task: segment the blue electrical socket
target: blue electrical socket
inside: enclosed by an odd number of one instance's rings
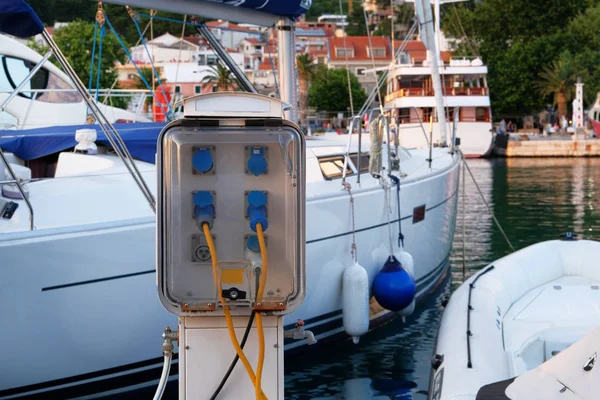
[[[268,227],[268,195],[266,191],[251,191],[245,193],[246,203],[246,218],[250,220],[250,228],[256,233],[256,225],[260,222],[265,232]]]
[[[204,223],[208,223],[211,230],[216,216],[215,205],[215,191],[192,191],[193,199],[193,218],[195,219],[199,229],[202,230],[202,226]]]
[[[215,148],[211,146],[207,147],[200,147],[202,148],[194,147],[192,149],[193,152],[192,157],[192,167],[193,165],[192,173],[204,175],[205,174],[215,174],[216,170],[215,169],[214,158]]]
[[[245,173],[250,175],[259,176],[268,173],[268,163],[267,159],[268,155],[268,148],[261,146],[246,146],[246,158],[247,160]]]

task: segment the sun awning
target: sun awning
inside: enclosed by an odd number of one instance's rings
[[[207,18],[227,20],[238,23],[246,23],[264,26],[273,26],[280,17],[296,18],[306,13],[312,4],[312,0],[171,0],[167,1],[161,0],[110,0],[106,2],[153,9],[191,15],[196,15]]]
[[[22,38],[26,38],[37,35],[44,30],[44,26],[40,19],[30,6],[22,0],[0,0],[0,33],[4,33]]]

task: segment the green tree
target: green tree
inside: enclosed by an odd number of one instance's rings
[[[575,62],[572,55],[567,51],[561,55],[560,59],[556,60],[550,65],[545,67],[539,75],[540,79],[536,83],[536,85],[542,95],[547,96],[553,96],[554,102],[558,107],[558,115],[559,121],[562,116],[567,116],[567,104],[572,101],[575,95],[575,85],[578,77],[582,77],[586,72],[579,67]]]
[[[298,78],[299,113],[300,120],[301,124],[306,124],[306,120],[308,113],[309,103],[308,99],[309,93],[309,84],[315,74],[315,70],[316,66],[311,58],[308,54],[302,54],[297,56],[296,63]]]
[[[77,20],[59,29],[54,32],[54,39],[83,83],[87,85],[90,75],[91,56],[94,38],[94,24],[83,20]],[[117,77],[117,73],[115,69],[115,62],[125,63],[126,56],[114,35],[107,31],[105,31],[102,48],[102,58],[100,61],[100,88],[110,88]],[[97,46],[94,62],[94,68],[93,85],[95,88],[96,76],[98,69],[97,61],[99,56],[99,50]]]
[[[364,17],[364,13],[362,5],[354,5],[352,12],[348,17],[348,25],[345,30],[347,35],[352,36],[363,36],[367,35],[367,28],[366,23]]]
[[[592,3],[597,3],[597,0],[584,0],[560,1],[550,4],[533,0],[485,0],[458,5],[445,6],[443,25],[446,32],[464,40],[459,48],[460,52],[481,56],[488,67],[488,81],[494,114],[518,116],[538,110],[544,105],[546,98],[536,88],[535,83],[538,79],[539,72],[559,58],[561,53],[568,48],[569,36],[568,29],[574,19]],[[579,59],[578,55],[574,52],[574,58]]]
[[[337,69],[330,69],[326,66],[320,65],[312,81],[309,91],[309,105],[319,111],[348,111],[350,108],[350,102],[347,79],[347,72],[345,68]],[[351,73],[351,86],[353,101],[356,110],[366,101],[367,96],[355,75]]]
[[[222,91],[233,90],[237,86],[237,82],[230,71],[224,66],[220,63],[218,63],[214,66],[210,66],[211,72],[200,81],[206,86],[212,86],[216,85],[217,91]]]
[[[49,26],[53,26],[55,22],[69,22],[79,19],[94,23],[97,9],[97,2],[93,2],[88,0],[28,0],[28,2],[36,12],[44,24]],[[136,43],[140,37],[134,23],[123,5],[104,4],[103,7],[111,23],[119,35],[123,36],[128,43]],[[176,36],[180,36],[182,28],[182,24],[155,19],[153,22],[153,33],[155,37],[168,32]],[[156,15],[163,17],[179,20],[183,19],[182,15],[175,13],[161,12]],[[144,30],[149,21],[146,17],[139,20],[140,29]],[[190,35],[195,33],[194,27],[188,26],[185,29],[185,35]],[[140,8],[134,9],[139,13],[150,14],[150,9]],[[150,30],[146,30],[145,39],[150,39]]]

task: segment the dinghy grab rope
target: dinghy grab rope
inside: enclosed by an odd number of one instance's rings
[[[470,315],[472,310],[474,310],[471,304],[472,294],[473,289],[475,288],[475,284],[481,277],[494,269],[492,264],[491,266],[484,270],[479,274],[475,278],[469,285],[468,303],[467,314],[467,329],[466,333],[467,349],[468,362],[467,363],[467,368],[471,369],[472,367],[471,351],[470,342],[470,338],[472,335],[470,324],[471,322]]]

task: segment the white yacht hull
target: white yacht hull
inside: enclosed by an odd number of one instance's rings
[[[4,326],[0,338],[6,344],[0,365],[0,399],[33,395],[37,397],[64,398],[100,392],[121,391],[154,385],[160,374],[161,358],[161,334],[165,326],[177,327],[177,319],[162,308],[158,299],[155,278],[155,226],[153,216],[89,225],[0,234],[0,312]],[[307,194],[307,295],[301,307],[285,319],[290,327],[299,319],[306,320],[306,328],[313,331],[321,343],[343,334],[341,304],[341,279],[344,268],[349,264],[352,239],[351,209],[347,192],[341,190],[321,195]],[[405,237],[406,248],[414,257],[419,299],[425,297],[445,275],[455,227],[459,162],[456,154],[443,168],[429,172],[424,178],[402,180],[401,193],[402,231]],[[384,191],[367,175],[362,175],[362,189],[355,184],[356,176],[348,180],[354,185],[358,255],[359,261],[367,270],[372,281],[388,256],[390,239],[384,202]],[[395,187],[390,189],[392,242],[396,245],[398,231]],[[413,210],[421,206],[426,209],[423,221],[413,223]],[[372,321],[392,314],[373,308]],[[306,340],[286,344],[286,350],[297,350]],[[103,207],[103,202],[99,202],[85,207]],[[23,212],[17,217],[25,219],[28,213]],[[139,200],[139,207],[148,207]],[[113,202],[108,209],[116,209]]]
[[[493,126],[488,122],[459,122],[456,131],[457,138],[460,138],[460,149],[467,158],[475,158],[487,156],[491,151],[493,135],[491,130]],[[406,148],[426,148],[430,135],[428,123],[424,123],[422,127],[419,123],[407,123],[398,125],[400,145]],[[438,122],[432,124],[432,135],[434,144],[438,142],[440,137],[439,133]],[[452,135],[451,129],[447,129],[447,134]]]

